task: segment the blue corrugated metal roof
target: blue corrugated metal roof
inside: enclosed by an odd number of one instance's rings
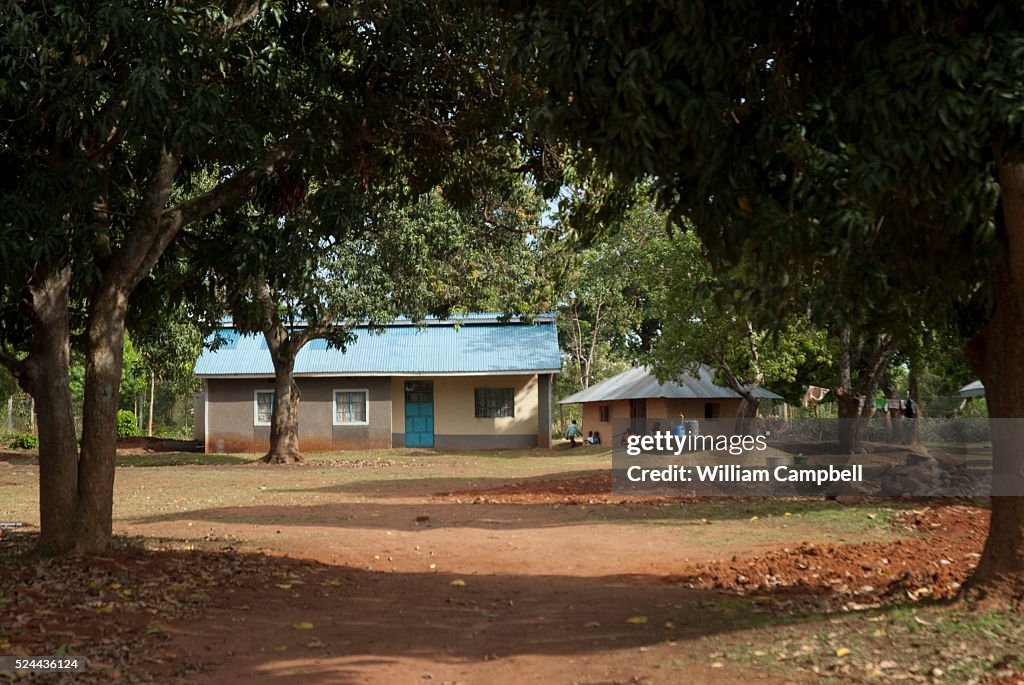
[[[296,357],[295,374],[342,375],[438,374],[558,371],[560,364],[556,327],[552,318],[546,317],[534,324],[494,323],[492,318],[459,319],[457,327],[453,322],[428,321],[424,328],[401,323],[387,326],[382,333],[374,333],[365,328],[357,328],[355,341],[348,345],[344,352],[314,341],[306,345]],[[202,376],[273,375],[273,366],[262,335],[241,335],[231,348],[220,347],[215,352],[205,348],[194,368],[194,374]]]

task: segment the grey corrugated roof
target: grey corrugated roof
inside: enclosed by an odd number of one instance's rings
[[[356,329],[356,339],[343,351],[328,347],[323,339],[311,341],[296,356],[295,374],[339,375],[442,374],[511,372],[556,372],[561,368],[556,328],[553,318],[545,317],[534,324],[512,323],[507,324],[460,320],[460,325],[435,321],[422,328],[402,323],[386,326],[383,333],[374,333],[365,328]],[[201,376],[273,375],[273,366],[263,336],[240,335],[229,329],[223,333],[230,342],[214,351],[205,348],[195,366],[194,373]]]
[[[634,367],[561,400],[559,404],[570,404],[596,401],[653,398],[700,399],[728,399],[741,397],[735,391],[714,384],[714,371],[706,366],[700,364],[695,375],[687,373],[682,375],[674,382],[660,383],[647,367]],[[757,388],[754,393],[756,398],[778,400],[783,397],[762,388]]]
[[[966,398],[971,397],[981,397],[985,396],[985,390],[981,380],[976,380],[960,388],[959,395]]]

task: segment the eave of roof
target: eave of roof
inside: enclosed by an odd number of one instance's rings
[[[589,402],[634,399],[666,398],[681,399],[735,399],[741,396],[731,389],[719,386],[714,383],[714,373],[708,366],[700,365],[694,374],[687,373],[682,375],[675,381],[662,383],[645,367],[634,367],[561,400],[559,404],[571,404]],[[763,388],[757,388],[753,394],[759,399],[782,400],[782,397]]]
[[[323,339],[311,341],[297,354],[294,371],[296,376],[451,375],[468,375],[522,373],[556,373],[561,366],[554,318],[545,317],[534,323],[500,323],[481,318],[446,323],[433,322],[426,326],[419,326],[406,322],[385,326],[382,332],[374,332],[364,327],[356,329],[356,340],[348,345],[344,351],[329,347]],[[230,344],[213,351],[205,349],[196,363],[194,373],[203,378],[265,376],[273,375],[273,366],[263,337],[229,332]]]
[[[985,389],[983,384],[980,380],[976,380],[967,384],[959,389],[959,396],[966,398],[983,397],[985,396]]]

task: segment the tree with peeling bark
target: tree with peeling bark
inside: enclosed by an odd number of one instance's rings
[[[410,185],[429,188],[442,179],[459,178],[469,193],[475,178],[464,162],[471,150],[487,160],[505,159],[518,142],[506,132],[512,120],[504,115],[526,90],[498,64],[498,49],[504,43],[498,24],[474,9],[445,1],[369,2],[353,7],[327,3],[234,1],[52,3],[0,1],[0,221],[0,360],[35,399],[39,416],[41,551],[55,553],[105,551],[111,538],[116,421],[126,316],[137,288],[187,226],[199,230],[222,211],[246,203],[270,176],[369,187],[379,178],[405,178]],[[72,341],[81,346],[86,362],[81,448],[77,443],[67,374]]]
[[[769,316],[791,304],[802,280],[822,274],[826,293],[808,305],[814,317],[832,310],[847,330],[891,334],[896,348],[925,321],[932,328],[960,327],[972,337],[968,358],[985,385],[992,424],[996,479],[1014,493],[1024,493],[1024,465],[1017,452],[1024,434],[1024,155],[1020,102],[1024,86],[1024,7],[1012,2],[821,3],[796,1],[690,3],[675,6],[612,0],[600,3],[516,2],[522,30],[515,57],[549,63],[547,95],[535,118],[537,125],[589,146],[609,169],[625,179],[653,175],[663,203],[678,216],[689,215],[716,262],[735,263],[752,253],[761,272],[748,294]],[[1000,601],[1024,601],[1024,497],[994,497],[989,537],[971,584],[978,594]]]

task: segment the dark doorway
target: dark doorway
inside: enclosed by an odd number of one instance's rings
[[[630,399],[630,424],[632,432],[646,432],[646,399]]]

